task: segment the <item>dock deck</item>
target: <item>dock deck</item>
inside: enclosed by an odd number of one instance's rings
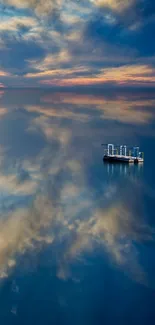
[[[128,156],[124,155],[119,155],[105,154],[103,158],[104,161],[110,162],[114,162],[129,163],[143,163],[144,161],[144,159],[139,157]]]

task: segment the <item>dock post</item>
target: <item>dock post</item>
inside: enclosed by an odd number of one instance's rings
[[[113,156],[114,152],[114,145],[112,144],[108,144],[108,156],[110,153],[110,149],[111,147],[112,154]]]

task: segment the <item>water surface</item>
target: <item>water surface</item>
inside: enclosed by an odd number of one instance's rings
[[[0,323],[6,325],[23,324],[75,324],[79,325],[122,324],[154,324],[155,320],[154,302],[155,292],[154,230],[155,162],[154,121],[155,97],[153,93],[127,92],[118,93],[90,94],[44,90],[9,90],[0,92],[0,265]],[[104,164],[102,143],[123,143],[140,146],[145,153],[145,163],[141,165]]]

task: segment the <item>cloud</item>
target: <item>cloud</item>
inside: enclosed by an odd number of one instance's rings
[[[56,74],[60,73],[61,70],[56,68],[61,66],[59,65],[62,64],[70,62],[71,58],[71,57],[68,50],[67,49],[63,49],[58,52],[51,54],[48,55],[42,60],[37,61],[33,62],[32,60],[32,67],[39,71],[33,74],[27,74],[26,77],[33,77],[42,76],[54,73]],[[53,70],[49,70],[51,67],[55,69]]]
[[[155,51],[155,47],[154,45],[151,31],[154,29],[154,21],[153,16],[155,12],[154,4],[152,7],[152,0],[145,1],[135,0],[136,1],[124,2],[130,5],[124,8],[121,1],[111,1],[112,5],[109,5],[109,11],[105,10],[104,6],[98,10],[94,12],[91,16],[88,23],[85,27],[85,39],[90,39],[94,44],[100,43],[100,46],[104,48],[105,44],[109,44],[116,45],[118,48],[132,50],[135,54],[135,58],[146,57],[154,55]],[[117,13],[117,8],[121,9]]]
[[[26,28],[27,29],[31,29],[31,28],[36,26],[36,22],[37,23],[35,19],[31,17],[26,17],[27,16],[23,17],[10,17],[4,18],[1,20],[0,29],[0,33],[5,31],[16,32],[18,31],[18,29]]]
[[[115,68],[107,68],[99,69],[93,74],[89,75],[89,69],[80,68],[78,69],[69,69],[51,70],[44,72],[33,74],[28,74],[27,77],[42,77],[46,78],[53,75],[53,79],[46,79],[40,80],[40,83],[46,85],[69,86],[98,85],[110,84],[121,85],[142,85],[140,86],[146,85],[155,84],[155,70],[153,67],[145,65],[131,65],[129,66],[123,66]],[[84,71],[85,75],[76,76],[76,73]],[[55,77],[58,75],[63,75],[63,79]]]
[[[154,67],[143,65],[136,65],[134,70],[132,65],[127,67],[123,66],[119,68],[108,68],[97,70],[95,74],[94,69],[81,67],[81,68],[52,69],[44,71],[38,72],[31,70],[33,72],[28,72],[29,68],[26,62],[30,60],[26,58],[24,66],[22,60],[17,61],[17,59],[12,66],[11,66],[6,57],[5,62],[5,69],[10,70],[12,74],[7,77],[2,77],[3,79],[2,86],[19,87],[20,84],[23,88],[29,87],[46,88],[65,89],[69,91],[77,89],[81,89],[87,92],[90,87],[95,94],[97,88],[105,90],[106,89],[129,89],[140,88],[140,87],[149,89],[155,87]],[[33,57],[33,51],[31,55],[31,53],[27,55],[28,56]],[[142,66],[142,72],[139,74],[139,70]],[[131,67],[131,72],[127,73]],[[22,72],[20,68],[24,68]],[[137,75],[135,74],[137,69]]]
[[[11,75],[9,72],[3,71],[1,69],[0,73],[0,77],[7,77]],[[3,87],[3,84],[1,82],[1,87]]]
[[[43,78],[52,76],[56,77],[59,76],[63,76],[64,78],[69,75],[73,76],[77,74],[81,74],[86,73],[86,75],[89,71],[88,69],[83,67],[78,67],[80,68],[75,68],[61,69],[57,69],[47,70],[42,72],[34,73],[29,73],[24,77],[29,78]],[[49,84],[51,82],[52,84],[52,80],[49,80]],[[44,84],[44,79],[43,82]],[[65,79],[64,82],[65,84]]]
[[[125,0],[127,1],[119,0],[92,0],[92,1],[96,6],[110,8],[114,10],[121,11],[122,11],[126,8],[128,8],[131,4],[132,2],[133,4],[133,0]]]
[[[5,41],[7,47],[8,48],[1,50],[1,56],[2,66],[5,70],[9,71],[4,74],[4,76],[9,77],[10,72],[12,72],[12,76],[14,77],[18,76],[16,75],[18,72],[18,75],[23,75],[25,69],[27,69],[27,61],[25,60],[32,59],[42,58],[45,52],[41,45],[37,44],[37,43],[30,40],[25,41],[21,39],[16,39],[8,37],[8,39],[6,36]]]
[[[129,1],[115,0],[91,0],[78,2],[59,0],[52,1],[18,0],[8,0],[3,2],[6,8],[3,16],[1,20],[0,32],[1,70],[12,74],[5,76],[0,76],[2,83],[9,86],[18,86],[57,87],[94,86],[98,87],[107,84],[110,86],[122,86],[126,82],[134,87],[135,84],[154,87],[154,59],[155,47],[153,38],[154,22],[153,15],[155,9],[150,0],[146,1],[134,0]],[[141,76],[137,69],[137,72],[135,67],[141,69]],[[129,69],[133,72],[128,76]],[[120,81],[118,77],[120,69]]]
[[[7,5],[13,6],[17,8],[22,8],[20,9],[28,8],[33,9],[37,15],[48,15],[52,13],[55,9],[59,8],[62,3],[62,1],[60,0],[45,0],[47,1],[41,0],[36,1],[34,0],[22,0],[24,1],[16,0],[6,0],[2,2],[5,4],[9,4]]]

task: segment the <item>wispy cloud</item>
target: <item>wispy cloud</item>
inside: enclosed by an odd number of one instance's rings
[[[108,68],[102,69],[104,68],[96,69],[96,73],[91,73],[91,69],[83,66],[75,68],[71,68],[61,69],[63,68],[56,69],[54,68],[50,70],[46,70],[39,72],[33,73],[29,73],[24,77],[29,78],[34,78],[41,79],[39,83],[50,86],[55,85],[59,86],[92,85],[117,84],[115,85],[146,85],[155,84],[155,69],[150,66],[144,65],[140,65],[136,64],[138,65],[123,66],[115,68]],[[51,59],[44,61],[53,65],[54,61]],[[65,57],[64,61],[68,62],[69,58]],[[55,61],[59,62],[59,58]],[[43,79],[48,78],[50,79]]]

